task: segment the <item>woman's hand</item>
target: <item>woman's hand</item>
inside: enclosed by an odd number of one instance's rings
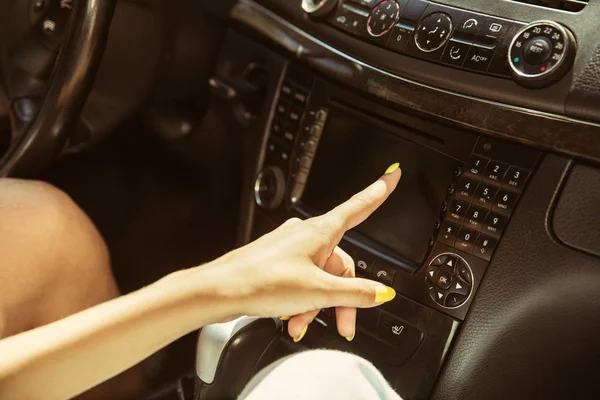
[[[324,215],[306,220],[291,219],[277,229],[254,242],[230,253],[201,269],[209,268],[227,276],[228,287],[232,290],[227,296],[233,305],[233,315],[249,315],[265,317],[292,316],[288,325],[289,334],[297,341],[305,335],[308,326],[322,308],[336,307],[338,332],[349,340],[354,338],[356,321],[356,308],[373,307],[393,299],[396,293],[393,289],[376,282],[355,277],[355,267],[353,259],[337,246],[346,232],[362,222],[382,204],[396,187],[401,177],[400,164],[393,164],[379,180],[344,203]]]

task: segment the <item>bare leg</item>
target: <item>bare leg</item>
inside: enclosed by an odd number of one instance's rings
[[[0,338],[16,334],[32,328],[52,322],[118,296],[119,292],[110,268],[109,254],[103,240],[89,219],[66,194],[46,183],[8,179],[0,179]],[[142,383],[140,371],[130,371],[83,395],[88,398],[129,398],[140,391]],[[93,369],[93,359],[89,366]]]

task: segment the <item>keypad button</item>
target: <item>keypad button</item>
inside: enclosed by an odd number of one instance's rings
[[[484,178],[490,181],[495,182],[501,183],[509,167],[508,165],[500,162],[495,161],[491,161],[486,168],[484,172]]]
[[[505,226],[508,221],[508,217],[504,215],[494,212],[490,212],[485,221],[482,231],[484,233],[499,236],[501,235]]]
[[[496,247],[498,243],[498,239],[496,238],[481,234],[477,239],[474,245],[473,254],[488,261],[491,259],[491,256]]]
[[[470,284],[474,281],[473,280],[471,272],[467,265],[463,262],[461,261],[457,266],[457,270],[458,274],[460,274],[461,278]]]
[[[306,89],[297,88],[292,97],[294,102],[295,103],[299,106],[303,108],[306,106],[308,98],[309,93]]]
[[[478,182],[474,179],[464,176],[460,178],[455,186],[455,195],[458,199],[469,202],[471,201],[475,192]]]
[[[478,233],[472,230],[465,228],[461,228],[457,236],[455,244],[455,248],[467,253],[471,253],[476,239],[478,235]]]
[[[483,172],[487,166],[491,159],[476,155],[472,155],[468,162],[466,172],[471,175],[477,176],[481,178],[483,176]]]
[[[530,171],[520,168],[512,166],[508,171],[503,181],[503,187],[508,188],[512,188],[518,190],[522,190],[530,174]]]
[[[283,134],[281,136],[288,144],[293,145],[294,142],[296,138],[296,133],[297,135],[296,129],[292,127],[290,127],[283,130]]]
[[[304,111],[300,108],[295,106],[291,106],[288,111],[288,113],[287,118],[289,122],[295,126],[299,125],[302,118],[303,112]]]
[[[467,212],[464,220],[463,225],[468,228],[476,231],[480,231],[484,224],[485,219],[489,211],[488,209],[477,206],[472,205]]]
[[[456,238],[460,227],[457,225],[448,221],[443,223],[438,236],[438,241],[451,247],[454,247]]]
[[[276,120],[274,120],[272,124],[271,130],[271,134],[272,136],[280,138],[281,137],[284,130],[284,128],[285,124],[283,122]]]
[[[353,257],[355,262],[355,269],[356,273],[363,276],[368,277],[370,276],[377,261],[375,257],[369,253],[359,249],[355,249]]]
[[[515,192],[503,190],[500,190],[496,196],[492,208],[493,211],[498,211],[507,213],[511,213],[518,198],[519,194]]]
[[[480,184],[475,192],[473,202],[479,205],[489,208],[492,206],[492,203],[499,189],[498,187],[492,184],[486,183],[488,182],[484,182]]]
[[[286,99],[290,99],[293,93],[294,89],[293,90],[293,85],[290,81],[286,80],[282,85],[280,92],[281,93],[281,97]]]
[[[449,204],[447,212],[448,212],[447,217],[457,223],[462,224],[463,221],[470,204],[454,199]]]
[[[287,118],[288,105],[287,103],[283,101],[279,101],[276,107],[276,113],[277,115],[285,118],[286,116]]]

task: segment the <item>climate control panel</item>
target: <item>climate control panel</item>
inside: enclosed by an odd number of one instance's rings
[[[308,12],[311,16],[324,21],[349,34],[394,52],[474,72],[513,79],[524,87],[541,88],[555,83],[569,71],[575,57],[576,43],[573,34],[565,27],[553,21],[542,21],[529,24],[465,10],[421,0],[314,0],[304,0],[303,8],[305,3],[320,4],[319,11]]]

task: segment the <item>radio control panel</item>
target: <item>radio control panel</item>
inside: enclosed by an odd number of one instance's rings
[[[569,71],[575,58],[576,44],[574,36],[566,27],[551,21],[540,21],[529,24],[420,0],[341,0],[339,2],[322,0],[322,10],[327,6],[328,13],[308,13],[314,19],[328,24],[360,39],[395,52],[465,70],[498,77],[511,78],[524,87],[541,88],[555,83]]]

